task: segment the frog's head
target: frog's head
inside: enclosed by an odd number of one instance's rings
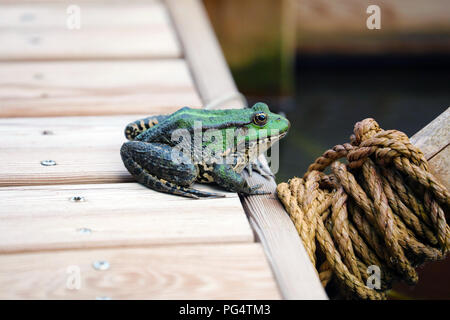
[[[248,161],[252,160],[260,154],[268,149],[277,141],[284,137],[287,133],[290,126],[290,122],[282,116],[271,112],[265,103],[256,103],[253,107],[245,110],[246,124],[239,128],[240,132],[237,136],[237,144],[236,152],[239,153],[239,150],[243,150],[247,157]]]

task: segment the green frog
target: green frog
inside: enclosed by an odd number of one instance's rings
[[[191,187],[194,182],[207,183],[214,182],[226,190],[251,195],[267,193],[259,189],[261,185],[250,187],[241,174],[244,169],[256,170],[264,174],[264,170],[257,160],[258,156],[287,134],[290,124],[288,120],[280,115],[271,112],[265,103],[256,103],[252,108],[215,110],[195,109],[187,107],[182,108],[172,114],[147,117],[128,124],[125,130],[125,136],[129,140],[122,145],[120,152],[124,165],[138,182],[152,189],[163,192],[198,199],[224,196],[220,194],[198,190]]]

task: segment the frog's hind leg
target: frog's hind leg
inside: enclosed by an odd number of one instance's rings
[[[170,164],[171,160],[168,158],[171,151],[170,147],[165,145],[148,143],[137,141],[123,143],[121,150],[121,154],[123,162],[128,171],[134,176],[137,181],[147,187],[158,191],[196,199],[205,198],[225,197],[219,194],[202,191],[191,188],[190,185],[196,178],[195,166],[187,164]],[[160,167],[153,165],[159,161]]]
[[[197,190],[193,188],[181,186],[177,185],[173,183],[157,177],[149,173],[144,169],[140,168],[140,173],[141,174],[136,175],[137,181],[146,186],[150,188],[158,191],[182,196],[196,199],[207,198],[212,198],[225,197],[220,194],[213,193]],[[136,163],[134,163],[135,168],[136,167],[140,166]],[[139,170],[137,167],[136,170]]]

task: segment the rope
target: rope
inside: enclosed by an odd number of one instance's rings
[[[402,280],[411,285],[417,283],[418,277],[415,268],[426,262],[443,259],[450,248],[450,229],[446,222],[450,206],[449,191],[430,173],[427,161],[422,152],[412,144],[404,133],[394,130],[382,130],[374,119],[366,119],[356,124],[349,143],[338,145],[327,151],[312,164],[302,178],[294,178],[277,186],[277,194],[290,216],[303,242],[310,259],[317,269],[321,283],[325,287],[333,283],[345,298],[376,299],[385,299],[387,290],[391,289],[393,281]],[[380,271],[380,286],[367,285],[373,281],[369,266],[378,266]],[[341,163],[340,158],[346,158],[347,164]],[[329,167],[330,174],[323,173]]]

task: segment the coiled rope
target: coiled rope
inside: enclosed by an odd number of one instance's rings
[[[338,145],[327,151],[309,167],[303,178],[294,178],[277,186],[277,194],[295,225],[311,260],[318,270],[320,280],[325,288],[331,282],[335,282],[347,298],[384,299],[394,280],[402,280],[413,285],[419,280],[415,268],[425,262],[443,259],[450,248],[450,229],[446,221],[450,206],[449,191],[431,174],[424,154],[411,143],[406,135],[398,130],[382,130],[374,119],[366,119],[356,124],[349,143]],[[371,275],[369,267],[375,265],[381,269],[380,287],[367,285]],[[340,158],[346,158],[347,164],[340,162]],[[330,174],[323,173],[329,166]]]

